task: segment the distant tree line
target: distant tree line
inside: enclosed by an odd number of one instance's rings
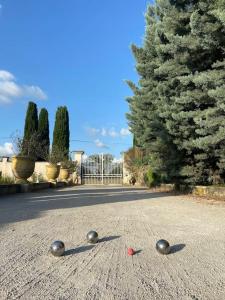
[[[132,49],[136,62],[136,69],[139,75],[138,85],[128,80],[128,84],[133,91],[133,95],[127,99],[129,104],[130,111],[127,116],[131,130],[134,135],[134,145],[144,151],[149,163],[155,172],[162,175],[165,181],[190,184],[214,184],[224,182],[225,178],[225,5],[224,0],[156,0],[154,5],[148,6],[146,14],[146,27],[144,40],[141,48],[132,44]]]

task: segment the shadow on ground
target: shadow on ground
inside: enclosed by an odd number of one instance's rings
[[[73,208],[86,206],[99,205],[108,203],[129,202],[141,200],[150,200],[156,198],[168,197],[168,193],[158,192],[151,192],[144,188],[128,188],[124,187],[112,188],[104,187],[106,188],[84,188],[80,189],[75,187],[59,190],[51,190],[34,193],[9,195],[10,196],[0,197],[0,225],[27,220],[30,219],[37,218],[40,214],[42,212],[50,210]]]
[[[184,250],[182,249],[187,245],[183,244],[176,244],[172,246],[171,245],[170,252],[169,254],[173,254],[177,252]]]
[[[94,245],[91,245],[87,246],[81,246],[73,249],[69,249],[64,252],[64,256],[74,255],[80,253],[91,250],[94,246],[95,247]]]
[[[100,239],[99,239],[98,243],[112,241],[112,240],[120,238],[122,236],[107,236],[109,237],[104,237]]]

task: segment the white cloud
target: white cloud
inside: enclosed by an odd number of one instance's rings
[[[0,156],[5,156],[9,157],[7,156],[12,156],[14,152],[13,151],[13,147],[12,143],[6,143],[8,142],[4,143],[4,145],[0,145]]]
[[[99,148],[108,148],[105,144],[98,139],[97,139],[94,141],[96,146]]]
[[[118,131],[116,131],[114,127],[108,129],[104,127],[100,128],[88,127],[86,129],[89,134],[89,135],[94,136],[99,136],[116,138],[117,137],[124,137],[130,135],[131,133],[129,129],[130,128],[122,128]]]
[[[107,130],[104,128],[101,129],[101,134],[102,136],[106,136],[107,134]]]
[[[131,134],[130,130],[128,129],[130,128],[121,128],[120,133],[121,136],[126,136]]]
[[[21,85],[17,84],[14,75],[9,72],[4,70],[0,70],[0,103],[11,103],[13,99],[20,98],[32,98],[42,100],[48,99],[46,95],[40,87],[36,86]]]
[[[109,136],[114,138],[118,136],[118,133],[114,130],[116,129],[112,128],[108,131],[108,134]]]
[[[7,81],[15,80],[15,77],[9,72],[4,70],[0,70],[0,80]]]
[[[92,136],[96,136],[95,135],[99,134],[100,130],[92,127],[87,127],[86,129],[88,133]]]
[[[41,100],[45,100],[47,98],[46,94],[42,91],[40,87],[36,86],[25,86],[23,87],[24,93],[25,93],[27,97],[33,97],[37,98]]]

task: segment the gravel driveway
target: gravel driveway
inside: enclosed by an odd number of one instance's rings
[[[65,189],[45,191],[37,193],[19,194],[0,198],[0,299],[25,299],[29,300],[68,299],[83,300],[87,299],[106,300],[117,299],[126,300],[177,299],[200,299],[225,300],[225,203],[213,205],[206,202],[200,203],[189,197],[153,192],[143,189],[112,187],[103,188],[97,187],[74,187]],[[65,256],[58,258],[51,256],[48,251],[50,244],[57,239],[63,240],[66,246]],[[172,246],[171,254],[164,256],[157,253],[155,249],[156,240],[166,238]],[[92,229],[97,230],[101,239],[97,245],[86,244],[86,233]],[[137,252],[134,256],[127,256],[127,247],[133,247]]]

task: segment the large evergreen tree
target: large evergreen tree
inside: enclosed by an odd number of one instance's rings
[[[40,111],[39,115],[38,126],[38,138],[42,147],[42,148],[46,158],[47,157],[49,153],[50,142],[49,137],[49,128],[48,111],[44,108],[43,107]],[[40,154],[40,158],[38,159],[43,159]]]
[[[55,152],[61,151],[62,159],[68,159],[69,157],[69,138],[70,134],[69,127],[69,116],[68,111],[66,106],[62,106],[64,107],[58,107],[56,114],[55,120],[55,124],[54,128],[53,137],[52,151]]]
[[[224,155],[225,129],[223,104],[225,95],[224,90],[224,48],[225,44],[224,31],[224,25],[216,15],[217,1],[195,1],[194,5],[188,7],[190,17],[186,27],[187,29],[186,34],[179,35],[174,33],[181,49],[178,53],[174,52],[170,61],[186,67],[187,73],[174,75],[178,83],[174,90],[177,94],[170,96],[171,106],[167,108],[166,117],[166,121],[167,127],[175,142],[181,150],[185,151],[185,163],[182,169],[182,174],[187,182],[195,184],[198,183],[216,183],[222,180],[225,156]],[[170,47],[174,48],[175,41],[170,41]],[[164,29],[167,33],[169,26],[169,21]],[[167,12],[168,19],[172,12]],[[178,67],[174,67],[177,73]],[[171,72],[168,72],[168,76],[171,76]]]
[[[32,144],[34,144],[37,137],[38,123],[38,117],[37,106],[35,103],[31,102],[29,102],[26,114],[24,130],[22,153],[25,155],[26,155],[30,154],[32,146]]]
[[[24,130],[24,138],[25,140],[29,140],[33,134],[37,132],[38,128],[38,115],[37,106],[35,103],[31,102],[29,102],[26,114]]]
[[[133,50],[137,63],[137,69],[140,79],[137,87],[132,82],[128,82],[135,95],[129,98],[130,110],[128,117],[131,129],[139,145],[150,151],[152,159],[151,163],[158,165],[160,171],[164,169],[170,178],[176,178],[192,184],[212,182],[216,183],[224,179],[225,155],[225,87],[224,83],[225,75],[225,0],[158,0],[153,7],[149,7],[147,13],[147,28],[143,47],[139,48],[133,46]]]
[[[180,155],[177,150],[165,126],[165,122],[161,116],[159,108],[162,106],[162,102],[159,96],[159,82],[164,80],[164,74],[157,73],[156,71],[160,66],[159,54],[157,52],[159,46],[162,42],[159,36],[159,24],[163,18],[163,13],[165,12],[158,13],[159,7],[155,7],[149,6],[146,15],[146,28],[145,39],[143,47],[139,48],[133,45],[132,49],[137,63],[136,68],[140,78],[138,86],[131,82],[128,82],[135,96],[128,98],[130,109],[130,113],[127,115],[131,129],[135,136],[136,144],[146,150],[146,153],[149,153],[149,162],[154,170],[163,174],[170,180],[178,177]]]

